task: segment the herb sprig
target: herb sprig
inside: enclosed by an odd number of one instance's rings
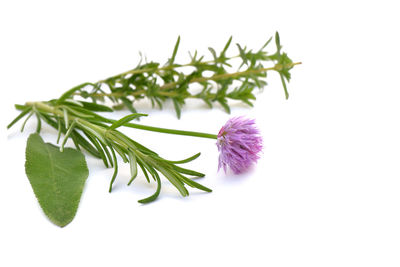
[[[157,188],[154,194],[147,198],[138,201],[141,203],[147,203],[156,199],[160,192],[161,186],[160,173],[170,181],[178,190],[182,196],[188,196],[189,193],[185,186],[186,185],[211,193],[210,189],[192,180],[193,177],[204,177],[204,174],[196,171],[180,167],[179,165],[192,161],[199,157],[200,153],[186,159],[177,161],[166,160],[153,151],[130,138],[118,130],[119,127],[124,126],[145,129],[146,126],[131,123],[129,121],[142,116],[147,116],[147,114],[134,113],[117,120],[108,119],[94,112],[97,111],[113,111],[104,105],[83,101],[75,101],[68,99],[64,102],[59,99],[46,102],[29,102],[24,105],[15,106],[22,111],[19,116],[8,125],[8,129],[27,114],[23,127],[34,113],[38,119],[37,128],[37,134],[41,129],[41,122],[42,120],[54,128],[58,131],[58,138],[57,144],[61,141],[60,151],[62,152],[68,139],[71,138],[78,150],[84,149],[92,155],[103,160],[104,166],[114,168],[109,188],[110,193],[118,172],[118,167],[117,154],[121,157],[125,163],[130,163],[131,178],[127,185],[130,185],[137,176],[139,167],[147,180],[150,184],[150,176],[157,184]],[[216,139],[216,135],[201,133],[197,133],[197,136]],[[147,127],[155,129],[159,132],[163,130],[162,128],[151,127]],[[184,134],[189,132],[175,130],[176,133]],[[64,137],[62,141],[59,139],[63,133]],[[187,177],[188,174],[192,178]]]
[[[289,95],[287,85],[291,77],[290,70],[301,62],[294,63],[282,49],[278,32],[275,35],[276,51],[272,54],[265,50],[272,40],[272,36],[260,49],[255,51],[237,44],[238,55],[230,56],[226,55],[232,43],[232,36],[218,54],[215,49],[208,47],[213,59],[205,61],[204,56],[199,56],[197,51],[190,55],[190,63],[180,64],[175,62],[180,42],[180,36],[175,45],[171,56],[164,65],[154,61],[142,64],[142,61],[133,69],[94,83],[87,82],[73,88],[66,93],[63,98],[72,98],[77,95],[86,98],[91,98],[93,102],[104,101],[106,97],[114,103],[113,108],[118,109],[124,106],[134,113],[138,112],[134,106],[138,100],[146,98],[150,100],[153,107],[157,105],[161,110],[166,100],[172,100],[178,119],[181,115],[181,110],[187,98],[200,99],[211,108],[215,102],[219,102],[226,112],[230,113],[229,99],[240,101],[252,107],[256,98],[254,92],[255,88],[261,89],[267,85],[265,80],[269,71],[274,71],[279,74],[284,90],[287,99]],[[240,59],[240,63],[237,71],[231,72],[233,59]],[[196,93],[190,88],[190,84],[198,84]],[[185,74],[184,69],[190,69],[190,74]],[[272,66],[266,67],[267,62]]]

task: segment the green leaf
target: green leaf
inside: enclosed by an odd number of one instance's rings
[[[109,128],[109,130],[113,130],[131,121],[132,120],[142,116],[147,116],[147,114],[137,113],[133,113],[135,114],[130,114],[124,117],[119,120],[114,122]]]
[[[65,92],[57,101],[57,103],[60,103],[64,101],[71,96],[77,91],[83,88],[88,85],[92,85],[94,84],[90,83],[87,82],[74,87],[71,89]]]
[[[159,196],[161,188],[161,183],[160,179],[158,175],[155,175],[155,178],[157,182],[157,187],[156,192],[152,195],[144,199],[139,200],[138,202],[143,204],[148,203],[153,201]]]
[[[157,165],[156,168],[173,184],[178,190],[183,197],[185,197],[189,195],[189,193],[187,189],[185,187],[183,183],[177,176],[173,171],[160,165]]]
[[[223,98],[219,98],[221,99],[217,99],[217,100],[227,113],[230,114],[230,108],[228,104],[227,105],[227,100]]]
[[[121,97],[121,100],[126,107],[133,113],[137,113],[137,112],[132,103],[132,101],[131,101],[127,98],[125,97]]]
[[[39,134],[34,133],[30,135],[27,142],[25,170],[34,192],[42,209],[49,219],[58,226],[63,227],[70,223],[76,214],[85,182],[88,176],[88,170],[85,159],[82,153],[72,148],[66,148],[64,152],[60,152],[58,147],[43,141]]]
[[[16,109],[22,111],[28,107],[26,105],[16,104],[14,105]]]
[[[137,163],[135,154],[132,151],[128,150],[128,154],[130,161],[129,159],[130,166],[131,178],[129,182],[128,183],[129,186],[137,176],[138,173],[137,168]]]
[[[177,99],[175,98],[172,99],[176,113],[178,119],[180,119],[181,115],[181,108],[179,103]]]
[[[175,59],[178,49],[180,42],[180,36],[178,36],[178,38],[174,48],[173,53],[169,61],[169,64],[172,65],[174,63]]]
[[[141,157],[137,157],[137,162],[140,167],[142,171],[145,176],[146,179],[149,184],[150,182],[150,180],[148,174],[146,170],[145,163],[144,161],[139,158]]]
[[[92,111],[105,112],[111,112],[114,110],[109,107],[104,105],[98,104],[93,102],[79,101],[83,106],[83,107]]]
[[[212,47],[209,47],[208,49],[211,53],[215,61],[217,61],[218,58],[215,51]]]
[[[112,190],[112,186],[116,178],[118,171],[118,165],[116,155],[114,150],[112,146],[110,146],[110,148],[112,155],[114,171],[109,187],[109,192],[110,194]]]
[[[232,40],[232,36],[231,35],[228,41],[225,46],[220,55],[220,57],[225,57],[225,54],[230,45]]]
[[[259,52],[263,51],[266,46],[271,42],[272,38],[271,36],[266,43],[260,48]]]
[[[7,129],[11,128],[11,127],[23,117],[31,111],[33,109],[30,107],[26,107],[12,122],[8,124]]]
[[[213,107],[211,101],[207,99],[205,97],[201,99],[206,103],[209,108],[212,108]]]
[[[287,86],[285,80],[285,79],[282,73],[279,73],[281,79],[282,85],[283,85],[286,99],[290,98],[289,97]]]
[[[179,174],[180,179],[181,178],[183,182],[192,187],[208,192],[212,192],[212,190],[192,180],[187,178],[187,177],[184,176]]]
[[[280,43],[280,39],[279,34],[277,31],[275,35],[275,40],[277,49],[277,53],[280,54],[280,51],[282,47]]]
[[[245,50],[246,50],[246,46],[245,48],[243,48],[238,44],[236,44],[238,48],[240,55],[240,56],[243,61],[241,65],[240,64],[239,69],[244,65],[246,64],[247,66],[247,61],[248,61]]]
[[[174,165],[173,164],[173,169],[174,169],[181,173],[190,175],[198,177],[204,177],[205,175],[205,174],[198,172],[188,169],[184,168]]]
[[[181,164],[189,162],[194,160],[200,156],[201,154],[200,152],[190,157],[183,160],[175,161],[164,160],[166,161],[173,164]]]

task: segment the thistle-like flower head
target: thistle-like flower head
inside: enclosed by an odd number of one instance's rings
[[[226,173],[227,165],[231,168],[235,174],[243,173],[254,163],[259,159],[259,154],[262,149],[262,139],[253,119],[249,119],[242,117],[235,117],[228,120],[226,124],[219,130],[217,141],[217,146],[220,153],[219,158],[218,171],[222,166]]]

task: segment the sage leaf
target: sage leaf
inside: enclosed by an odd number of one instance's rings
[[[70,148],[65,148],[63,152],[60,152],[59,148],[49,143],[45,143],[38,133],[33,133],[28,138],[26,150],[26,155],[25,170],[31,185],[42,209],[48,218],[55,224],[63,228],[72,221],[77,211],[85,182],[88,176],[88,170],[84,156],[80,151]]]

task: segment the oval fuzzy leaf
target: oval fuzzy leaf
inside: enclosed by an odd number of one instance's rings
[[[58,147],[48,143],[44,143],[43,139],[38,134],[34,133],[28,138],[26,150],[26,155],[25,170],[31,185],[42,209],[49,219],[58,226],[63,227],[72,221],[76,213],[78,207],[85,182],[88,176],[88,170],[84,156],[80,151],[70,148],[64,149],[64,152],[60,152]]]

